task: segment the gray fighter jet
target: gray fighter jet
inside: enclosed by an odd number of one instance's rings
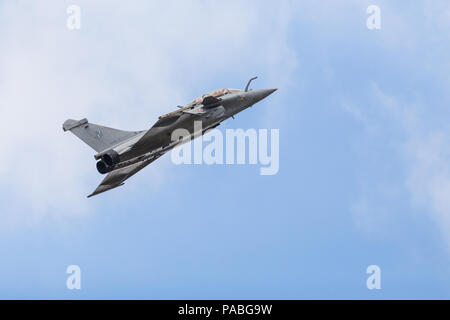
[[[157,122],[150,129],[142,131],[124,131],[89,123],[86,118],[78,121],[70,119],[65,121],[63,125],[63,131],[70,131],[96,151],[97,169],[100,174],[108,174],[94,192],[87,197],[90,197],[122,185],[126,180],[139,171],[179,144],[188,141],[187,137],[194,138],[217,126],[226,119],[233,116],[263,99],[278,89],[270,89],[248,90],[249,86],[254,77],[248,81],[245,90],[231,89],[218,89],[203,95],[185,106],[179,106],[179,109],[167,114],[160,116]],[[172,142],[172,132],[180,128],[186,129],[189,135]],[[194,121],[201,121],[201,132],[195,132]]]

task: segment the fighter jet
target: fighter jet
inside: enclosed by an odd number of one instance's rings
[[[204,134],[207,130],[217,127],[221,122],[250,107],[273,93],[276,89],[267,89],[249,90],[249,85],[257,76],[249,80],[244,90],[232,89],[220,89],[204,94],[185,106],[179,106],[177,110],[161,116],[151,129],[140,131],[124,131],[90,123],[86,118],[78,121],[70,119],[66,120],[63,125],[63,131],[70,131],[98,153],[93,157],[98,161],[96,165],[98,172],[102,174],[107,174],[101,183],[88,198],[122,185],[129,178],[176,146]],[[172,141],[172,132],[180,128],[186,129],[189,134],[175,141]],[[196,132],[195,121],[200,121],[201,132]]]

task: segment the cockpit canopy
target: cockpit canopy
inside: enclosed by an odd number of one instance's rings
[[[183,110],[190,109],[202,103],[204,98],[208,96],[212,96],[216,98],[218,98],[228,94],[237,92],[241,92],[243,90],[236,89],[222,88],[224,89],[220,89],[214,90],[201,96],[197,98],[187,105],[179,109],[164,115],[160,116],[159,119],[161,119],[177,115],[180,115]]]
[[[234,89],[224,88],[222,89],[220,89],[214,90],[199,97],[192,101],[188,106],[194,106],[200,104],[202,104],[201,103],[205,97],[210,96],[214,96],[212,97],[218,98],[227,94],[242,91],[238,89]]]

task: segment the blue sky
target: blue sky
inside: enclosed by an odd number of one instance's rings
[[[44,1],[34,4],[21,1],[0,1],[0,115],[7,120],[0,130],[5,139],[0,164],[0,218],[0,298],[89,299],[101,298],[142,299],[334,299],[450,298],[450,197],[449,56],[450,6],[447,1],[412,1],[407,4],[388,1],[287,1],[263,5],[261,1],[156,2]],[[207,91],[220,87],[243,88],[250,76],[259,75],[252,88],[278,87],[278,92],[219,127],[222,132],[227,128],[280,129],[280,170],[276,176],[261,176],[256,165],[174,165],[167,154],[117,189],[87,200],[87,196],[102,179],[95,169],[93,151],[60,128],[64,119],[86,117],[93,122],[123,129],[146,129],[161,115]],[[66,267],[73,264],[81,266],[82,290],[66,289]],[[381,266],[381,290],[366,289],[366,268],[373,264]],[[366,8],[373,3],[381,8],[381,30],[366,29]],[[76,3],[81,9],[81,30],[66,29],[67,5]]]

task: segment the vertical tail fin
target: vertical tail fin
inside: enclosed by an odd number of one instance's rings
[[[86,118],[78,121],[70,119],[66,120],[63,125],[63,131],[70,131],[96,151],[100,152],[110,148],[140,133],[139,131],[132,132],[128,131],[124,131],[90,123]]]

